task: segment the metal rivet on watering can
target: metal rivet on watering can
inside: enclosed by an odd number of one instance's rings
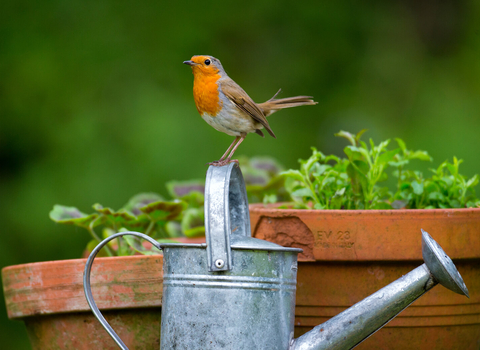
[[[102,316],[93,299],[90,287],[90,273],[93,260],[100,249],[111,240],[121,235],[130,234],[145,238],[164,252],[164,276],[162,309],[161,350],[173,349],[204,350],[217,349],[228,350],[277,349],[292,350],[351,349],[377,331],[418,298],[438,283],[458,293],[468,296],[468,290],[451,260],[429,234],[422,230],[422,250],[425,263],[397,280],[297,339],[293,339],[297,262],[297,256],[301,249],[287,248],[251,237],[248,204],[243,177],[237,164],[232,163],[222,167],[210,167],[207,174],[205,197],[205,216],[206,244],[165,243],[160,245],[149,237],[139,233],[125,232],[114,235],[101,242],[92,252],[85,267],[84,287],[87,300],[93,312],[121,349],[128,349]]]

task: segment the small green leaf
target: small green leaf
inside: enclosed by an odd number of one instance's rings
[[[400,148],[395,149],[390,151],[387,151],[383,153],[378,157],[377,162],[379,164],[385,164],[385,165],[389,162],[401,151]]]
[[[123,208],[124,209],[128,212],[134,215],[140,215],[141,211],[138,209],[150,203],[158,201],[163,200],[163,197],[155,193],[141,193],[132,197],[128,202]]]
[[[466,188],[474,187],[475,186],[479,183],[479,179],[477,174],[475,174],[472,178],[468,180],[466,184]]]
[[[429,200],[440,201],[445,201],[445,196],[441,193],[437,191],[436,191],[428,194],[428,198]]]
[[[351,162],[357,160],[363,160],[361,161],[367,160],[370,158],[367,150],[363,148],[352,146],[348,146],[344,148],[344,153],[347,155]]]
[[[319,187],[322,189],[335,182],[336,182],[336,179],[333,177],[325,177],[324,176],[323,181],[320,182],[321,186]]]
[[[275,194],[269,194],[271,195],[265,194],[263,199],[263,203],[266,204],[272,204],[277,202],[277,195]]]
[[[458,169],[455,165],[450,163],[446,163],[446,166],[449,171],[452,175],[456,175],[458,173]]]
[[[417,159],[425,161],[432,161],[432,157],[425,151],[418,150],[414,152],[408,157],[411,159]]]
[[[342,189],[337,190],[333,196],[330,201],[330,206],[329,204],[330,209],[341,209],[342,205],[343,197],[345,193],[346,189],[346,187],[340,188]]]
[[[468,201],[466,205],[467,208],[480,208],[480,200],[477,200],[473,201]]]
[[[121,227],[125,227],[129,228],[138,226],[140,217],[137,217],[132,214],[124,209],[122,209],[116,212],[112,208],[104,207],[98,203],[93,205],[93,207],[98,213],[102,214],[106,221],[108,223],[113,226],[114,229],[117,229]],[[146,223],[144,219],[143,221],[144,225]]]
[[[313,176],[318,177],[322,175],[326,170],[331,168],[331,166],[327,164],[318,164],[317,162],[318,165],[315,170],[313,174]]]
[[[181,197],[181,200],[187,203],[189,207],[190,206],[199,208],[203,206],[204,204],[204,194],[196,191],[192,191],[187,194]]]
[[[396,141],[402,151],[405,152],[406,148],[406,144],[405,143],[402,139],[398,138],[395,138]]]
[[[304,174],[309,174],[311,170],[315,163],[324,158],[324,155],[313,147],[312,148],[313,153],[311,157],[306,161],[301,162],[301,167],[303,171]]]
[[[450,206],[450,208],[460,208],[462,207],[460,201],[456,199],[451,199],[453,200],[449,200],[448,202]]]
[[[453,186],[454,182],[454,180],[452,178],[448,177],[443,177],[440,179],[440,183],[441,182],[445,183],[446,187],[448,187],[448,188]]]
[[[295,197],[313,197],[313,195],[312,191],[308,188],[300,188],[302,189],[295,190],[291,195]]]
[[[354,192],[358,194],[361,192],[361,187],[362,187],[367,184],[367,180],[364,174],[359,170],[355,167],[353,163],[349,163],[346,170],[348,175],[351,180],[353,189]]]
[[[360,130],[355,136],[355,138],[358,142],[359,141],[361,137],[367,130],[368,129],[364,129]]]
[[[328,157],[327,155],[323,161],[325,163],[329,163],[327,162],[334,161],[336,163],[338,163],[342,161],[343,160],[338,157],[334,155],[329,155]]]
[[[356,146],[356,142],[357,138],[352,134],[349,132],[341,130],[333,136],[342,137],[346,139],[350,142],[352,146]],[[364,131],[363,129],[363,131],[362,134]],[[361,134],[360,135],[361,137]]]
[[[190,229],[202,226],[204,226],[204,209],[202,208],[190,208],[186,210],[185,209],[181,223],[181,227],[183,232],[186,234],[186,231],[190,230]]]
[[[102,235],[103,239],[105,239],[111,236],[116,233],[117,233],[116,231],[108,227],[104,227],[102,231]],[[110,243],[111,243],[116,240],[115,239],[109,242]]]
[[[402,160],[398,161],[390,161],[388,164],[394,167],[402,167],[408,164],[410,162],[407,160]]]
[[[81,212],[75,207],[70,207],[59,205],[54,205],[53,209],[50,213],[50,218],[55,221],[57,222],[67,220],[82,218],[86,217],[88,215]]]
[[[429,181],[427,182],[426,180],[424,190],[426,193],[430,193],[439,191],[439,187],[437,183]]]
[[[49,215],[52,220],[58,223],[75,225],[81,227],[88,229],[92,223],[96,226],[102,223],[97,219],[99,215],[95,213],[88,215],[81,212],[75,207],[69,207],[61,205],[54,205],[54,208],[50,211]]]
[[[416,195],[420,195],[423,194],[424,188],[424,187],[423,183],[418,183],[417,181],[413,181],[411,184],[413,191]]]
[[[148,215],[151,220],[156,222],[161,221],[165,221],[174,220],[178,218],[187,207],[186,203],[182,201],[174,201],[170,202],[164,201],[158,201],[149,204],[143,207],[139,208],[142,212]]]
[[[369,165],[365,162],[360,160],[357,160],[351,163],[351,164],[364,178],[368,174],[370,169]]]
[[[341,188],[342,189],[336,191],[334,195],[334,197],[340,197],[344,195],[345,193],[346,187],[345,187]]]
[[[141,239],[135,236],[129,235],[124,235],[126,236],[122,236],[129,247],[133,250],[144,255],[160,255],[163,253],[157,249],[158,248],[152,246],[152,248],[150,249],[145,248]]]
[[[202,180],[191,180],[187,181],[171,181],[166,184],[167,189],[171,197],[175,198],[180,199],[185,196],[192,192],[196,192],[204,194],[205,186],[205,182]]]
[[[291,178],[298,181],[302,182],[304,181],[304,177],[303,176],[299,170],[295,170],[289,169],[291,170],[284,171],[279,174],[287,178]]]

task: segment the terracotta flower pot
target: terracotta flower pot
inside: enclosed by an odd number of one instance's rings
[[[388,210],[309,210],[275,209],[275,205],[250,204],[252,233],[254,237],[271,241],[285,246],[303,248],[304,252],[299,258],[298,280],[296,304],[295,337],[300,335],[337,314],[402,276],[423,263],[421,252],[421,228],[429,232],[456,264],[470,292],[470,300],[438,285],[415,302],[379,331],[359,345],[359,349],[480,349],[480,209]]]
[[[33,350],[52,350],[63,349],[74,350],[109,349],[116,350],[118,347],[91,312],[84,295],[83,284],[83,274],[87,259],[51,261],[10,266],[2,269],[3,288],[9,319],[24,321]],[[91,273],[91,288],[96,303],[104,316],[127,346],[131,349],[159,349],[160,340],[161,306],[163,287],[163,255],[136,255],[120,257],[95,258]],[[186,243],[205,243],[205,237],[191,238],[179,237],[174,240]],[[146,241],[144,245],[148,250],[153,247]]]
[[[93,315],[85,299],[82,280],[86,259],[67,260],[33,263],[6,267],[2,271],[4,292],[9,318],[24,321],[33,349],[68,349],[77,350],[108,349],[117,350],[117,346]],[[93,265],[91,278],[93,295],[97,304],[108,321],[130,349],[159,349],[161,309],[163,255],[140,256],[96,258]]]

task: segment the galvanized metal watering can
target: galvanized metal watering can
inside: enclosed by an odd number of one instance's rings
[[[211,166],[207,173],[205,196],[205,214],[206,244],[184,244],[176,243],[160,244],[147,236],[137,232],[123,232],[112,236],[100,243],[88,258],[84,275],[84,287],[87,300],[93,312],[121,349],[128,349],[100,313],[93,299],[90,286],[90,273],[93,260],[100,249],[109,241],[119,236],[129,234],[144,238],[164,252],[164,285],[162,305],[161,349],[186,349],[190,350],[227,349],[292,350],[351,349],[377,331],[418,298],[439,283],[454,292],[468,296],[468,290],[452,261],[430,235],[422,230],[422,252],[425,263],[397,280],[297,339],[293,339],[297,264],[297,256],[301,249],[283,247],[276,244],[251,237],[248,203],[243,177],[237,164],[233,163],[222,167]]]

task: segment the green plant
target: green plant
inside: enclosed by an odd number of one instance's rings
[[[159,240],[184,236],[189,237],[195,237],[204,235],[204,220],[203,201],[204,183],[200,181],[187,181],[183,182],[174,181],[167,183],[167,191],[175,199],[168,201],[156,193],[141,193],[131,198],[126,205],[116,211],[108,207],[104,207],[98,203],[93,205],[94,213],[90,214],[83,213],[75,207],[69,207],[56,204],[50,214],[50,218],[57,223],[68,224],[78,226],[88,230],[93,239],[87,244],[87,250],[91,250],[104,238],[121,231],[136,231],[144,233],[155,239]],[[135,237],[125,236],[109,243],[103,251],[103,255],[111,256],[118,255],[129,255],[139,252],[145,254],[152,253],[141,244]]]
[[[171,181],[166,184],[167,190],[173,200],[166,200],[157,193],[142,193],[134,196],[123,207],[116,211],[97,203],[93,205],[94,212],[90,214],[85,214],[75,207],[56,205],[50,212],[50,218],[57,223],[73,225],[86,229],[93,238],[87,245],[87,250],[91,251],[101,240],[117,232],[124,231],[135,231],[144,233],[159,241],[167,239],[171,242],[171,238],[186,237],[200,237],[205,235],[204,218],[204,180],[191,180],[189,181]],[[250,202],[285,200],[290,198],[284,189],[284,178],[279,175],[282,167],[277,161],[269,157],[241,157],[240,161]],[[159,252],[152,252],[141,244],[139,239],[131,236],[124,236],[109,243],[100,253],[105,256],[124,255],[129,255],[137,253],[152,254]]]
[[[426,177],[419,171],[405,168],[412,160],[433,161],[427,152],[419,150],[415,151],[409,150],[401,139],[394,139],[399,147],[389,150],[390,139],[376,144],[370,139],[368,144],[361,140],[364,129],[355,135],[342,130],[334,136],[346,138],[351,144],[344,148],[346,159],[333,155],[326,156],[314,148],[312,156],[306,160],[299,160],[300,170],[288,170],[281,173],[286,179],[285,187],[292,197],[296,208],[334,209],[393,209],[447,208],[480,207],[480,202],[475,193],[474,188],[479,182],[478,174],[469,179],[459,173],[459,166],[462,161],[454,157],[452,163],[445,161],[436,169],[431,169],[432,177]],[[388,186],[378,185],[388,179],[387,171],[397,179],[395,191],[391,191]]]

